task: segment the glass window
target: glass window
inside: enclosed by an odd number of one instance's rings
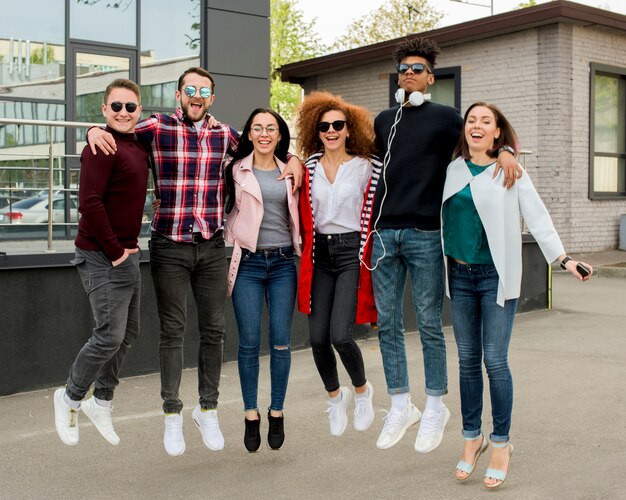
[[[65,120],[64,105],[58,104],[8,101],[0,101],[0,116],[7,118],[47,120],[52,121]],[[28,125],[17,125],[9,124],[0,126],[0,161],[2,160],[3,148],[9,148],[21,146],[48,145],[50,140],[50,128],[45,126],[39,127]],[[56,143],[64,141],[64,129],[60,127],[52,127],[53,141]],[[28,153],[30,149],[23,152]]]
[[[70,38],[80,40],[87,40],[135,46],[137,38],[136,31],[137,6],[135,0],[102,1],[96,0],[71,0],[70,5]]]
[[[592,64],[592,113],[591,176],[590,196],[594,198],[605,197],[626,196],[626,69],[612,68]]]
[[[431,95],[431,101],[447,105],[455,108],[455,80],[454,76],[443,76],[435,79],[435,84],[429,87],[428,91]]]
[[[126,57],[80,52],[76,52],[76,121],[92,123],[100,123],[104,121],[101,108],[103,101],[105,88],[111,81],[117,78],[129,78],[130,59]],[[84,137],[84,131],[79,131],[77,137]]]
[[[65,55],[65,0],[29,0],[27,6],[22,2],[11,0],[0,0],[0,9],[2,20],[2,31],[0,35],[0,84],[3,96],[13,98],[64,99]]]
[[[178,0],[176,9],[172,9],[170,0],[153,0],[143,3],[141,9],[141,42],[140,46],[141,62],[142,103],[145,115],[160,111],[172,111],[176,104],[175,95],[177,79],[188,67],[200,65],[200,0]]]

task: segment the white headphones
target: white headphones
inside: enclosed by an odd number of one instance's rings
[[[416,107],[422,105],[425,100],[431,100],[431,94],[424,94],[418,91],[410,93],[408,100],[411,105]],[[403,88],[399,88],[395,94],[395,99],[398,104],[405,105],[405,91]]]

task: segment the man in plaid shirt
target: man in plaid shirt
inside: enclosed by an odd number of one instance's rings
[[[204,443],[210,450],[221,450],[225,446],[217,415],[218,392],[223,352],[224,317],[227,283],[227,265],[223,229],[224,182],[223,167],[225,157],[235,152],[240,136],[232,127],[216,122],[207,111],[215,100],[213,78],[204,68],[192,67],[180,76],[176,93],[180,106],[172,116],[157,114],[139,122],[135,129],[138,139],[152,146],[155,168],[155,192],[160,201],[155,211],[150,244],[151,270],[161,325],[159,350],[161,374],[161,393],[165,415],[164,447],[170,456],[179,456],[185,451],[181,413],[183,404],[178,395],[183,364],[183,341],[187,321],[186,310],[187,291],[190,284],[196,301],[200,341],[198,357],[199,403],[192,412],[192,420],[199,428]],[[110,135],[97,127],[88,132],[88,140],[95,155],[97,145],[106,154],[115,153],[115,144]],[[294,187],[300,184],[302,169],[298,158],[292,157],[282,177],[294,175]]]

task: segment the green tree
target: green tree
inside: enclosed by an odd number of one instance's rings
[[[522,9],[524,8],[536,6],[536,0],[528,0],[518,4],[518,5],[516,9]]]
[[[32,50],[30,57],[30,64],[44,64],[44,47],[40,47]],[[45,56],[46,54],[46,62],[49,63],[55,62],[56,60],[53,47],[51,46],[47,46]]]
[[[430,30],[436,27],[443,16],[443,13],[430,6],[428,0],[389,0],[380,7],[366,14],[352,22],[348,27],[345,34],[338,38],[330,48],[334,51],[346,50],[405,36],[414,33]]]
[[[286,64],[322,55],[327,51],[315,29],[315,20],[308,22],[304,20],[302,11],[297,8],[297,0],[271,0],[270,27],[271,49],[270,59],[271,107],[286,118],[291,116],[301,97],[301,86],[281,82],[279,68]]]

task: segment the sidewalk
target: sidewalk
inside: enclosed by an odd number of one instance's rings
[[[83,415],[80,420],[81,441],[75,448],[62,445],[54,430],[52,389],[0,398],[0,458],[1,498],[102,498],[131,499],[155,498],[362,499],[480,498],[553,499],[625,498],[626,476],[621,472],[626,461],[626,409],[623,382],[626,378],[626,307],[626,280],[600,276],[583,284],[562,273],[554,273],[554,310],[522,314],[517,317],[510,353],[515,385],[515,403],[511,436],[515,447],[509,478],[498,493],[486,491],[480,482],[488,461],[483,457],[474,476],[464,484],[454,480],[454,468],[462,446],[456,348],[450,329],[446,329],[450,394],[445,399],[452,415],[440,448],[425,456],[412,450],[418,426],[411,428],[403,439],[390,450],[377,450],[375,444],[388,403],[377,339],[361,342],[369,380],[374,384],[377,417],[370,431],[358,434],[350,425],[341,438],[329,435],[324,393],[309,350],[294,352],[286,409],[286,443],[280,451],[270,451],[264,444],[257,454],[248,454],[243,447],[243,416],[236,362],[223,365],[219,415],[227,446],[219,453],[205,449],[189,414],[196,402],[196,370],[185,370],[181,390],[187,450],[182,457],[167,457],[162,446],[163,415],[160,411],[159,375],[124,379],[117,393],[114,420],[122,442],[117,448],[107,444]],[[423,373],[418,335],[407,335],[413,401],[423,410]],[[269,389],[268,358],[261,360],[260,407],[267,406]],[[483,415],[485,431],[492,429],[487,407]],[[267,418],[262,414],[262,432],[267,432]],[[348,381],[342,369],[342,381]]]

